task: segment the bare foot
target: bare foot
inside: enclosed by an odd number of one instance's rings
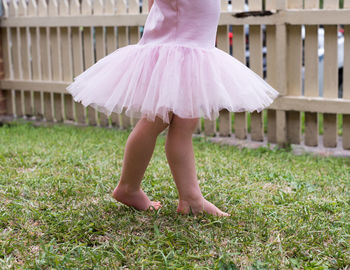
[[[134,207],[135,209],[140,210],[144,210],[153,209],[153,207],[156,211],[158,209],[162,206],[160,202],[158,201],[150,201],[150,200],[144,192],[140,189],[136,191],[132,191],[132,192],[126,190],[126,188],[119,185],[114,189],[113,194],[112,193],[113,198],[122,203],[128,206]]]
[[[203,198],[202,199],[190,201],[190,200],[187,201],[183,200],[179,200],[179,202],[177,210],[178,213],[187,214],[188,214],[192,211],[193,214],[195,215],[199,213],[205,212],[216,216],[229,216],[231,215],[227,213],[222,211],[213,204]]]

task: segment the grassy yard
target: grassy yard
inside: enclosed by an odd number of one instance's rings
[[[153,157],[144,177],[143,188],[150,198],[163,201],[163,208],[159,211],[138,212],[114,201],[110,195],[120,176],[124,147],[129,131],[87,127],[82,128],[58,125],[51,127],[35,127],[30,124],[15,123],[0,127],[0,269],[215,269],[344,269],[350,265],[350,160],[343,158],[314,157],[308,154],[296,156],[286,150],[250,149],[240,149],[208,142],[205,137],[194,138],[194,144],[198,178],[204,195],[219,207],[231,214],[227,219],[203,215],[195,217],[176,214],[177,193],[164,152],[165,136],[159,136]]]

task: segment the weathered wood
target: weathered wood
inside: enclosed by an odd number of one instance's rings
[[[202,130],[202,124],[201,117],[197,123],[197,125],[194,131],[195,134],[200,134]]]
[[[219,132],[220,136],[231,136],[231,131],[232,127],[231,122],[231,112],[226,109],[223,109],[219,111]]]
[[[286,80],[287,72],[287,67],[286,63],[287,59],[287,50],[286,25],[276,25],[276,60],[278,64],[279,75],[277,79],[276,84],[277,88],[281,95],[287,95],[287,78]],[[286,129],[287,131],[286,123],[287,125],[286,111],[276,111],[276,141],[278,145],[283,147],[287,142],[287,136]]]
[[[301,96],[301,77],[302,55],[302,48],[301,27],[299,26],[292,25],[288,27],[288,32],[287,36],[288,40],[287,44],[287,91],[288,95],[297,96]],[[301,117],[300,112],[290,111],[292,112],[287,112],[287,136],[288,142],[295,144],[300,144],[301,140]],[[295,2],[293,7],[300,7],[300,2]]]
[[[105,6],[104,13],[107,14],[115,14],[116,5],[115,4],[115,0],[106,0],[105,2]]]
[[[27,16],[28,14],[27,5],[26,0],[19,0],[18,5],[18,16]]]
[[[270,1],[265,1],[265,10],[267,10],[275,12],[277,8],[277,1],[279,0],[268,0]]]
[[[69,15],[72,16],[81,16],[82,12],[82,7],[79,1],[80,0],[71,0],[70,3],[70,8],[67,6],[69,6],[69,4],[63,4],[66,6],[65,9],[68,7],[70,12]],[[84,2],[84,12],[87,9],[86,4],[86,3],[90,3],[88,2]],[[90,12],[85,13],[88,15],[92,13]],[[91,7],[91,4],[90,5]]]
[[[62,69],[63,73],[62,74],[62,80],[66,82],[71,82],[73,76],[72,57],[70,51],[72,50],[71,39],[71,33],[70,28],[63,27],[61,28],[60,29],[61,37],[61,41]],[[66,121],[70,121],[74,120],[73,105],[74,107],[73,99],[71,95],[67,94],[65,95],[64,96],[64,120]]]
[[[16,0],[10,0],[9,2],[8,13],[9,11],[9,16],[12,17],[18,17],[19,13],[18,15],[18,4]]]
[[[233,56],[238,60],[244,64],[246,63],[245,50],[245,37],[244,26],[233,25],[232,28],[233,35],[232,40],[232,46]],[[242,139],[246,139],[248,133],[247,116],[247,112],[234,112],[234,130],[235,138]],[[232,11],[236,12],[240,12],[244,11],[244,0],[237,0],[235,1],[231,1]]]
[[[50,52],[49,49],[50,48],[49,29],[47,26],[43,25],[42,27],[39,27],[39,33],[38,31],[39,37],[40,56],[41,70],[41,80],[50,80],[51,74]],[[44,115],[44,120],[49,121],[53,121],[53,112],[52,108],[53,108],[51,93],[47,93],[43,92],[45,93],[41,93],[41,102],[43,109]],[[46,0],[38,0],[38,16],[47,17],[48,15],[48,8]]]
[[[266,25],[266,40],[267,54],[266,58],[267,70],[267,82],[271,84],[271,86],[278,90],[277,78],[277,74],[279,74],[279,65],[276,53],[277,49],[277,41],[276,37],[277,33],[276,25]],[[276,111],[271,109],[267,109],[267,141],[270,143],[277,143],[277,118],[276,120],[277,115]],[[265,1],[266,9],[275,11],[279,9],[285,8],[279,4],[277,0],[272,0],[270,1]]]
[[[128,13],[133,14],[139,14],[139,1],[137,0],[128,0]]]
[[[117,48],[116,29],[113,27],[106,27],[106,38],[107,54],[109,54],[115,51]],[[120,114],[114,113],[112,113],[110,117],[110,121],[112,126],[120,127],[121,122],[120,119]]]
[[[327,98],[337,98],[338,96],[338,36],[337,38],[338,30],[338,25],[325,25],[324,28],[325,32],[324,37],[324,83],[323,96]],[[323,125],[324,129],[323,139],[323,143],[325,147],[337,147],[337,141],[338,129],[337,118],[338,120],[337,114],[324,114],[323,117],[324,121]],[[324,9],[338,9],[338,2],[331,0],[324,0]]]
[[[49,1],[48,2],[48,12],[49,16],[58,16],[58,4],[57,0],[51,0]]]
[[[3,65],[4,71],[3,69],[4,74],[3,75],[3,79],[9,79],[12,77],[11,74],[11,70],[10,63],[11,59],[10,48],[10,29],[8,28],[1,28],[1,37],[2,41],[1,45],[3,49],[2,51],[3,61]]]
[[[230,136],[232,127],[231,126],[231,113],[227,109],[223,109],[219,111],[219,132],[220,136]],[[227,53],[229,53],[229,47],[228,30],[228,26],[219,26],[217,32],[217,48],[221,49]]]
[[[1,42],[0,46],[2,46],[2,48],[1,52],[2,58],[1,60],[3,61],[1,67],[3,68],[1,76],[2,78],[0,79],[11,79],[11,68],[10,63],[11,59],[10,48],[9,43],[10,45],[10,40],[9,35],[10,37],[9,29],[7,28],[1,28]],[[12,105],[12,97],[11,90],[6,91],[2,90],[3,97],[2,104],[2,112],[13,115],[15,113],[14,109]],[[3,86],[2,89],[4,89]]]
[[[296,26],[288,26],[287,57],[287,74],[288,72],[287,81],[287,91],[288,95],[301,95],[301,77],[302,55],[302,47],[301,28],[300,26]]]
[[[321,24],[325,25],[344,24],[350,24],[350,9],[326,10],[293,10],[283,10],[268,16],[253,16],[243,17],[235,16],[235,12],[228,11],[222,12],[219,20],[218,25],[226,25],[230,24],[235,25],[244,25],[248,24],[257,25],[273,25],[285,23],[295,25],[317,25]],[[131,26],[144,25],[148,14],[128,14],[124,13],[109,15],[105,14],[101,15],[94,15],[94,19],[92,21],[90,16],[85,15],[64,17],[51,17],[47,16],[35,17],[10,17],[1,19],[1,27],[26,27],[45,26],[49,27],[90,26]]]
[[[249,10],[252,10],[250,11],[254,10],[261,11],[262,9],[262,0],[249,0]]]
[[[290,143],[296,144],[300,144],[301,140],[301,116],[300,112],[296,111],[288,111],[286,112],[287,126],[287,141]]]
[[[215,136],[216,134],[216,120],[214,120],[204,119],[204,135],[207,136]]]
[[[58,27],[52,27],[49,32],[50,34],[50,40],[51,46],[50,50],[51,62],[51,69],[52,73],[51,76],[52,80],[57,81],[61,80],[62,74],[60,63],[60,33]],[[59,122],[63,121],[62,95],[56,93],[50,96],[53,98],[54,112],[54,121]],[[59,9],[57,0],[53,0],[48,2],[49,6],[49,16],[59,16]]]
[[[84,52],[84,64],[85,62],[84,70],[88,69],[91,66],[95,63],[94,46],[92,27],[83,27]],[[98,112],[92,106],[88,106],[87,110],[87,114],[88,124],[91,125],[97,125],[98,121]],[[83,0],[81,7],[82,15],[85,15],[90,16],[92,13],[92,1],[90,0],[85,0],[84,2]]]
[[[276,51],[276,26],[266,26],[266,41],[267,53],[266,58],[267,72],[267,76],[266,80],[272,87],[276,88],[276,83],[277,79],[276,77],[278,72],[277,67],[277,63],[275,51]],[[270,143],[276,143],[276,111],[269,109],[267,109],[267,141]],[[275,8],[275,6],[271,6],[271,8]]]
[[[98,61],[104,57],[106,56],[106,51],[105,32],[105,28],[103,27],[96,27],[95,30],[96,53],[96,61]],[[109,124],[108,118],[105,113],[99,112],[98,113],[98,125],[101,126],[108,126]],[[94,10],[95,14],[99,14],[104,12],[103,2],[100,0],[96,2],[94,2]]]
[[[73,76],[74,78],[78,76],[84,71],[83,56],[82,43],[83,45],[82,38],[82,31],[80,28],[76,27],[72,27],[71,30],[72,41],[73,63]],[[75,110],[75,121],[80,124],[86,124],[86,110],[84,106],[80,103],[76,103],[74,104]]]
[[[12,64],[13,70],[13,78],[15,79],[19,79],[21,78],[20,57],[20,47],[19,32],[19,28],[12,28],[11,31],[11,38],[12,48],[11,52],[13,60]],[[23,106],[24,102],[22,94],[22,91],[15,91],[13,93],[15,113],[15,117],[20,117],[24,115],[24,108]],[[10,14],[12,13],[10,8]],[[14,13],[17,14],[17,11]]]
[[[345,0],[343,1],[344,3],[344,9],[350,9],[350,0]]]
[[[350,25],[346,25],[344,28],[344,63],[343,74],[349,74],[350,74]],[[343,115],[343,148],[346,149],[350,149],[350,115]],[[350,100],[350,76],[345,76],[343,75],[343,98],[346,99]],[[344,7],[349,8],[350,8],[350,1],[346,1],[348,2],[344,2]]]
[[[40,39],[39,31],[38,27],[29,27],[29,34],[31,42],[31,53],[32,61],[31,68],[32,66],[31,73],[31,80],[40,80],[41,78],[40,49],[39,45],[40,43],[39,39]],[[42,101],[42,94],[34,89],[32,94],[33,102],[32,100],[33,106],[33,112],[35,119],[43,119],[43,109],[41,99]],[[28,12],[28,16],[36,17],[38,14],[38,8],[35,0],[29,0],[27,12]]]
[[[305,141],[305,145],[310,146],[317,146],[318,144],[318,136],[319,132],[318,127],[319,129],[318,113],[316,112],[305,112]]]
[[[18,49],[19,49],[18,53],[19,61],[19,78],[23,79],[24,77],[28,79],[29,71],[29,64],[30,66],[29,58],[26,32],[27,34],[27,28],[23,27],[19,27],[21,28],[17,28]],[[32,114],[31,111],[32,106],[31,105],[31,92],[20,91],[20,98],[19,100],[21,104],[19,104],[24,117],[26,117]],[[17,7],[18,9],[17,16],[27,16],[27,8],[25,1],[20,0]]]
[[[62,73],[62,80],[64,81],[71,82],[73,75],[73,61],[71,52],[72,50],[71,27],[60,27],[61,39],[61,43]],[[70,94],[63,94],[63,103],[62,105],[64,109],[64,121],[67,122],[75,121],[75,104],[73,98]],[[64,16],[73,15],[73,14],[78,15],[81,13],[76,11],[80,9],[80,5],[78,0],[74,0],[70,1],[70,7],[68,1],[69,0],[62,0],[60,6],[60,15]]]
[[[21,28],[19,29],[20,33],[21,55],[20,54],[21,68],[21,79],[31,80],[30,57],[29,47],[28,36],[28,29],[26,28]],[[27,92],[23,92],[24,98],[24,112],[25,116],[31,116],[34,114],[33,109],[33,92],[31,92],[25,91]]]
[[[139,26],[129,26],[128,29],[129,38],[129,42],[128,45],[135,44],[139,41],[140,37],[140,31]],[[128,5],[129,3],[128,13],[132,14],[136,14],[139,13],[139,7],[138,0],[127,0],[129,1]],[[132,113],[130,118],[131,126],[134,127],[137,123],[139,120],[139,118],[135,117],[136,116]]]
[[[308,1],[304,1],[305,10],[306,9],[317,9],[319,6],[319,0],[306,0]]]
[[[228,9],[228,0],[221,0],[221,6],[220,4],[221,8],[221,11],[227,11]]]
[[[245,1],[243,0],[234,0],[236,1],[231,1],[232,9],[232,11],[237,12],[245,11],[244,10],[244,5]]]
[[[314,112],[326,113],[330,113],[349,114],[350,110],[350,107],[348,108],[350,101],[346,99],[331,98],[317,97],[293,96],[284,96],[276,99],[268,108],[279,110],[286,110],[286,111],[290,110]]]
[[[233,25],[232,27],[233,35],[232,39],[233,55],[235,58],[244,64],[246,64],[245,50],[245,36],[244,27],[242,26],[237,26]],[[248,130],[247,117],[247,113],[245,112],[235,112],[234,115],[234,126],[235,138],[242,139],[242,140],[247,138]],[[242,8],[243,10],[243,7],[237,6],[237,8]]]
[[[93,3],[93,13],[94,15],[97,14],[95,15],[99,14],[99,15],[104,13],[104,4],[103,0],[94,0]]]
[[[118,26],[117,29],[117,34],[118,38],[117,43],[117,48],[121,48],[128,45],[128,37],[129,33],[127,27],[123,26]],[[126,129],[130,128],[131,126],[131,120],[122,110],[121,114],[120,119],[121,128]],[[117,1],[117,16],[122,15],[127,13],[127,8],[126,3],[124,0],[121,0]],[[133,16],[128,14],[127,14],[126,16]],[[140,23],[143,24],[145,23]]]
[[[286,120],[287,122],[286,115],[286,111],[278,110],[276,112],[276,124],[277,128],[276,139],[277,144],[281,147],[285,147],[287,143],[287,132],[286,127],[287,129]]]
[[[0,29],[0,80],[3,79],[4,79],[4,66],[3,49],[3,42],[2,35],[3,29]],[[6,90],[4,90],[0,89],[0,116],[7,114],[6,97]]]
[[[288,0],[288,9],[302,9],[303,7],[303,0]]]
[[[117,0],[116,3],[116,12],[118,15],[121,14],[125,14],[127,13],[127,9],[126,0]]]
[[[149,12],[149,7],[148,9],[149,5],[148,0],[142,0],[142,14],[148,14]]]
[[[257,74],[262,77],[263,70],[262,55],[262,33],[261,26],[257,25],[251,25],[249,28],[249,38],[250,58],[249,63],[250,61],[250,68]],[[264,141],[263,113],[261,112],[259,113],[255,111],[251,113],[251,139],[254,141]]]
[[[9,1],[5,0],[0,1],[2,2],[3,13],[3,17],[6,18],[10,17],[9,16],[8,6],[8,2]]]
[[[304,64],[305,68],[304,77],[305,75],[304,84],[304,93],[305,97],[315,97],[319,96],[318,71],[318,26],[305,26],[305,35]],[[305,112],[305,132],[304,141],[305,145],[310,146],[318,146],[318,114],[314,112]]]

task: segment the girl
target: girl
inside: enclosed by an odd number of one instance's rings
[[[109,116],[112,112],[123,113],[140,118],[130,134],[126,144],[120,180],[112,195],[118,201],[139,210],[161,207],[161,203],[150,200],[140,187],[142,179],[153,153],[157,137],[164,129],[168,128],[165,147],[166,155],[178,192],[179,198],[177,212],[186,214],[192,212],[196,214],[202,212],[222,216],[230,215],[204,199],[197,180],[192,142],[192,135],[201,117],[213,120],[217,118],[220,110],[224,108],[233,112],[262,110],[271,104],[278,95],[277,91],[251,70],[227,53],[215,47],[216,34],[220,13],[220,0],[150,0],[149,5],[150,12],[145,23],[143,35],[137,44],[129,45],[116,50],[99,61],[77,77],[67,89],[73,96],[76,102],[80,102],[85,106],[89,105]]]

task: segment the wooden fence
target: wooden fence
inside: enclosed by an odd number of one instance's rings
[[[303,142],[309,146],[318,146],[319,142],[319,126],[322,119],[323,129],[323,146],[336,148],[340,129],[342,136],[342,145],[344,149],[350,149],[350,0],[345,0],[341,9],[337,0],[324,0],[322,9],[319,8],[319,0],[266,0],[249,0],[249,10],[258,12],[244,13],[245,0],[232,0],[232,11],[228,10],[228,1],[221,0],[222,9],[217,34],[217,47],[229,53],[244,63],[249,60],[249,67],[263,77],[266,62],[266,80],[282,94],[272,105],[261,113],[253,112],[231,113],[223,109],[217,121],[205,120],[203,128],[200,124],[196,132],[203,132],[207,135],[234,136],[243,140],[249,138],[255,141],[262,141],[266,133],[268,142],[284,145],[288,143],[299,144]],[[143,0],[142,9],[137,0],[13,0],[9,1],[3,0],[4,15],[1,20],[2,73],[0,83],[1,90],[0,101],[5,101],[6,109],[3,113],[16,117],[40,119],[49,121],[128,128],[134,126],[138,119],[115,114],[109,118],[91,108],[86,109],[80,104],[75,103],[65,89],[72,79],[101,58],[118,48],[138,42],[148,13],[148,0]],[[319,80],[318,29],[324,29],[324,68],[322,74],[323,94],[319,95]],[[342,69],[338,69],[338,29],[344,29],[344,56]],[[343,75],[342,97],[338,96],[339,91],[338,78],[339,74]],[[227,34],[232,30],[232,48]],[[249,44],[249,58],[246,54],[246,44]],[[337,120],[341,115],[342,125]],[[305,39],[301,30],[305,28]],[[267,54],[262,53],[266,45]],[[249,35],[245,30],[249,25]]]

